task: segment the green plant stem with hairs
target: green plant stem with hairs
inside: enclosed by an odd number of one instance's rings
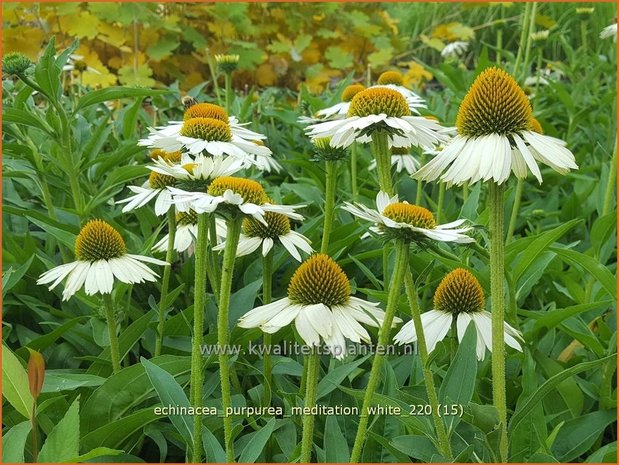
[[[270,406],[272,397],[272,360],[270,352],[270,348],[272,341],[272,336],[268,333],[264,333],[263,338],[263,345],[265,346],[266,350],[263,357],[264,369],[265,394],[264,401],[264,406]],[[262,272],[263,276],[263,293],[262,304],[265,305],[271,303],[272,299],[272,286],[273,264],[273,249],[262,258],[263,268]]]
[[[209,215],[204,213],[198,215],[197,232],[197,240],[195,252],[194,306],[193,315],[194,324],[193,331],[191,365],[191,375],[190,398],[191,404],[195,407],[201,406],[203,381],[201,347],[204,329],[204,315],[206,304],[206,292],[207,278],[206,274],[207,262],[208,228]],[[192,462],[199,464],[202,460],[202,443],[201,439],[202,419],[200,415],[194,415],[194,431],[192,455]]]
[[[505,462],[507,458],[508,447],[505,367],[504,332],[505,306],[504,283],[504,241],[503,237],[504,231],[504,185],[499,185],[494,182],[489,183],[489,203],[490,273],[492,320],[492,374],[493,402],[498,412],[501,430],[499,446],[500,460]]]
[[[524,9],[521,21],[521,32],[519,42],[520,46],[518,48],[517,54],[515,59],[513,68],[512,73],[514,77],[517,77],[521,60],[522,60],[523,51],[524,51],[522,46],[525,42],[527,35],[528,28],[529,22],[529,18],[531,3],[526,3]]]
[[[327,253],[331,233],[332,229],[335,206],[336,180],[337,176],[337,162],[332,160],[326,160],[325,163],[326,172],[325,193],[325,199],[323,232],[320,253]]]
[[[157,335],[155,351],[155,356],[159,356],[161,354],[163,343],[163,334],[165,319],[165,315],[171,269],[171,264],[173,260],[174,252],[174,244],[176,232],[176,221],[175,208],[173,207],[167,211],[168,233],[168,241],[165,261],[170,265],[164,267],[162,279],[161,292],[158,313],[158,318]]]
[[[307,375],[306,373],[305,408],[311,408],[316,404],[317,396],[317,389],[320,365],[320,358],[317,350],[313,349],[311,354],[306,357]],[[311,460],[313,441],[314,421],[314,415],[309,414],[303,416],[302,425],[301,453],[300,460],[301,463],[309,463]]]
[[[517,181],[514,197],[514,201],[509,222],[506,239],[505,240],[506,244],[510,244],[512,240],[515,229],[521,203],[522,196],[524,183],[524,179],[520,177]]]
[[[420,357],[426,390],[429,402],[432,409],[432,417],[434,422],[437,435],[439,450],[443,457],[451,462],[453,458],[450,442],[445,428],[445,424],[439,414],[439,403],[434,384],[433,375],[429,367],[429,357],[421,318],[421,314],[414,282],[410,268],[406,269],[405,283],[405,287],[407,298],[409,302],[413,322],[417,336],[417,349]]]
[[[225,350],[229,343],[229,312],[233,273],[242,223],[242,216],[238,215],[227,221],[227,234],[223,260],[217,328],[217,339],[220,352],[219,356],[220,376],[222,395],[222,405],[224,413],[232,405],[231,398],[229,355]],[[232,418],[228,416],[223,416],[226,459],[229,463],[234,462],[234,448],[232,436]]]
[[[227,113],[230,114],[232,103],[233,98],[232,81],[232,75],[229,71],[224,73],[225,79],[225,108]]]
[[[214,271],[220,269],[218,261],[218,255],[214,252],[213,248],[217,243],[216,219],[214,214],[210,214],[208,218],[208,234],[207,255],[208,265],[207,272],[212,291],[215,297],[215,301],[219,302],[220,280],[220,275]]]
[[[110,353],[114,375],[121,370],[118,338],[116,333],[117,328],[115,312],[111,294],[107,293],[102,294],[103,298],[105,314],[107,324],[110,346]]]
[[[439,191],[437,207],[437,211],[436,220],[438,224],[440,224],[442,220],[442,211],[444,202],[445,190],[446,187],[444,182],[440,182],[439,185]]]
[[[351,146],[351,156],[350,160],[351,176],[351,187],[352,199],[355,203],[358,199],[358,167],[357,152],[358,148],[356,142],[353,142]]]
[[[408,266],[409,245],[399,238],[395,243],[395,255],[396,259],[395,268],[390,282],[386,308],[384,316],[384,321],[379,330],[378,337],[377,347],[384,347],[389,343],[392,323],[395,315],[404,277]],[[367,430],[369,419],[368,408],[371,406],[372,400],[378,386],[382,364],[384,359],[384,351],[377,351],[373,360],[368,383],[366,389],[361,411],[360,420],[353,447],[350,462],[353,463],[358,463],[361,457],[363,445],[367,436]]]

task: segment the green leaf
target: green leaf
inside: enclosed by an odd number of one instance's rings
[[[342,365],[328,372],[326,376],[322,378],[318,384],[317,391],[317,400],[319,400],[337,388],[347,376],[348,376],[359,366],[371,356],[367,355],[350,363]]]
[[[514,282],[518,282],[520,278],[538,256],[572,228],[583,221],[582,219],[574,219],[550,231],[545,232],[537,236],[532,242],[524,251],[520,256],[519,260],[515,263],[514,267],[513,276]]]
[[[33,253],[25,263],[21,264],[18,268],[14,270],[12,266],[3,273],[2,280],[2,297],[4,298],[7,292],[17,284],[22,278],[29,269],[31,265],[35,255]]]
[[[44,384],[41,392],[57,392],[77,389],[83,387],[97,387],[101,385],[105,382],[105,378],[93,375],[74,373],[69,373],[55,372],[52,370],[47,370],[45,376]]]
[[[29,385],[27,372],[13,353],[3,343],[2,348],[2,394],[11,405],[22,415],[27,418],[30,418],[32,414],[33,399],[29,389]]]
[[[353,57],[351,53],[346,51],[342,48],[338,46],[329,46],[325,51],[325,56],[330,66],[336,69],[342,69],[351,68],[353,65]]]
[[[542,314],[535,322],[534,326],[534,330],[539,330],[545,327],[550,329],[555,327],[567,319],[592,310],[612,306],[613,301],[609,300],[597,302],[576,305],[568,307],[551,310]]]
[[[73,402],[65,415],[49,434],[40,452],[39,457],[39,462],[59,462],[68,461],[79,455],[79,440],[80,436],[79,415],[79,396]]]
[[[550,378],[539,387],[535,392],[521,407],[517,409],[512,417],[508,429],[512,430],[518,426],[535,406],[539,402],[548,394],[554,390],[559,383],[572,376],[579,373],[596,367],[607,361],[615,358],[617,354],[613,354],[606,357],[596,360],[581,363],[566,369],[565,370]]]
[[[45,123],[43,119],[39,118],[28,111],[22,109],[11,107],[4,107],[2,114],[3,122],[28,126],[43,131],[49,135],[53,135],[52,129]]]
[[[271,418],[266,425],[256,432],[253,435],[241,453],[238,462],[241,463],[254,463],[260,456],[267,442],[271,436],[275,427],[276,418]]]
[[[326,420],[324,434],[324,446],[326,458],[326,462],[331,463],[347,463],[350,457],[348,444],[346,439],[341,430],[336,416],[328,416]]]
[[[148,377],[151,383],[155,389],[163,405],[172,405],[180,407],[191,407],[189,401],[182,388],[176,381],[173,375],[142,357],[140,362],[145,369]],[[185,441],[189,448],[193,443],[193,420],[191,416],[187,415],[170,415],[170,420]]]
[[[127,442],[135,432],[142,430],[147,425],[162,418],[154,413],[153,407],[148,407],[137,411],[113,422],[105,425],[89,433],[82,438],[82,447],[85,449],[93,449],[100,447],[121,448],[121,445]]]
[[[428,437],[416,435],[407,435],[393,438],[391,442],[392,446],[409,456],[426,463],[437,462],[443,462],[446,460],[441,457],[433,443]]]
[[[477,370],[476,344],[477,334],[474,324],[472,322],[468,326],[454,358],[444,378],[439,391],[439,402],[443,404],[454,404],[467,405],[471,400],[475,385]],[[449,415],[446,420],[448,427],[452,427],[459,422],[459,416]]]
[[[589,273],[599,281],[602,286],[613,298],[617,298],[616,279],[606,266],[604,266],[592,257],[576,251],[558,248],[551,248],[551,250],[561,257],[565,261],[574,266],[581,268]]]
[[[34,74],[37,83],[45,95],[54,102],[57,101],[60,95],[60,81],[59,76],[62,71],[60,66],[57,65],[55,56],[56,52],[55,43],[55,37],[52,36],[44,52],[35,67]]]
[[[76,111],[89,106],[112,100],[135,97],[146,97],[156,95],[170,94],[171,90],[160,90],[139,88],[121,87],[108,87],[108,88],[92,91],[83,96],[78,102],[76,107]]]
[[[589,450],[594,444],[597,439],[604,431],[606,427],[617,420],[617,414],[616,410],[606,410],[593,412],[570,420],[565,423],[551,449],[554,454],[560,462],[572,462]]]
[[[32,425],[30,421],[25,421],[14,426],[6,431],[2,438],[2,463],[24,463],[24,451],[27,439],[31,429]]]
[[[124,451],[120,450],[112,449],[104,447],[98,447],[85,454],[75,457],[68,460],[65,462],[72,463],[82,463],[97,458],[105,456],[114,456],[124,454]]]

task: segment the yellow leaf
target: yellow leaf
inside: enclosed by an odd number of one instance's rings
[[[98,35],[97,38],[102,41],[115,47],[120,48],[126,42],[127,36],[124,30],[103,21],[99,23]]]
[[[124,85],[130,86],[147,87],[152,87],[157,83],[152,77],[152,70],[148,65],[144,64],[136,67],[129,65],[124,66],[119,69],[118,72],[119,81]]]
[[[431,38],[421,33],[420,38],[420,39],[425,45],[438,51],[441,51],[445,46],[444,42],[437,38],[433,37]]]
[[[93,39],[97,34],[100,21],[97,17],[86,11],[75,14],[58,16],[58,20],[62,29],[72,36],[79,38],[84,38]]]
[[[458,22],[450,22],[452,23],[441,24],[434,28],[431,35],[434,38],[447,42],[458,40],[468,40],[474,37],[474,31],[473,29]]]
[[[36,60],[42,48],[42,44],[44,39],[44,32],[39,29],[35,29],[25,26],[15,26],[17,27],[2,28],[2,37],[3,53],[12,52],[20,52],[27,56],[32,60]]]
[[[408,63],[409,70],[404,74],[403,79],[404,84],[406,87],[417,88],[422,88],[424,81],[429,81],[433,79],[433,75],[422,66],[416,62],[412,61]]]
[[[541,26],[547,29],[553,29],[556,25],[556,21],[553,20],[553,19],[548,16],[539,14],[536,14],[535,19],[535,24],[539,26]]]
[[[96,52],[92,50],[85,44],[81,44],[79,48],[76,50],[75,54],[83,57],[82,60],[87,66],[98,71],[100,74],[86,70],[82,74],[81,79],[82,85],[95,88],[102,87],[108,87],[117,84],[117,78],[115,74],[111,73],[107,67],[102,63]]]
[[[259,85],[264,86],[270,86],[274,84],[277,78],[277,76],[273,69],[272,65],[268,63],[261,64],[256,70],[256,78]]]

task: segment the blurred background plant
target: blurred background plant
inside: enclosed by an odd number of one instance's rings
[[[160,400],[150,380],[165,379],[165,386],[188,384],[191,337],[193,259],[175,262],[169,289],[175,308],[166,321],[164,356],[154,357],[159,284],[117,287],[116,298],[127,303],[118,313],[124,368],[113,376],[99,299],[80,294],[61,305],[60,295],[34,283],[43,271],[73,257],[74,238],[88,217],[101,217],[120,231],[131,250],[146,255],[163,234],[164,223],[147,207],[125,215],[113,202],[127,196],[125,186],[147,177],[148,154],[136,144],[150,126],[182,118],[182,96],[223,104],[224,75],[216,73],[215,53],[240,54],[239,69],[233,73],[234,98],[230,112],[267,137],[267,144],[285,170],[262,177],[271,198],[287,204],[306,203],[306,221],[298,230],[319,245],[325,175],[297,118],[338,102],[345,86],[352,82],[372,83],[385,69],[401,69],[406,84],[422,93],[432,114],[447,126],[454,124],[459,103],[480,69],[497,64],[514,74],[529,96],[544,133],[566,139],[581,168],[564,177],[544,168],[544,185],[529,179],[522,184],[522,200],[507,253],[511,323],[519,319],[527,342],[526,355],[508,359],[508,406],[519,423],[513,426],[511,461],[616,461],[616,360],[612,358],[616,345],[616,201],[616,43],[598,34],[617,17],[614,3],[467,4],[415,3],[210,4],[202,3],[3,3],[3,53],[20,52],[31,60],[14,61],[20,73],[3,72],[3,360],[12,360],[4,375],[21,379],[27,391],[28,348],[42,352],[47,374],[35,408],[43,445],[49,437],[61,444],[68,433],[77,438],[53,459],[75,461],[80,453],[112,461],[183,461],[186,440],[177,424],[152,414]],[[440,397],[466,405],[465,415],[451,424],[459,461],[496,461],[488,359],[471,371],[446,340],[431,359],[442,385]],[[386,296],[374,271],[381,268],[382,246],[376,239],[357,240],[366,230],[338,208],[328,250],[349,275],[353,289],[383,303]],[[294,461],[300,452],[294,446],[301,427],[300,418],[235,418],[237,459],[244,461]],[[363,461],[431,461],[437,453],[428,438],[425,419],[404,416],[378,418],[371,431]],[[462,247],[455,256],[446,249],[415,251],[414,265],[424,310],[431,308],[431,296],[442,276],[458,265],[474,270],[487,291],[489,270],[482,251]],[[350,406],[363,396],[369,364],[363,357],[342,362],[324,361],[331,369],[319,388],[320,403]],[[36,456],[28,439],[33,409],[5,390],[3,462],[18,462]],[[417,358],[391,357],[385,368],[383,400],[402,406],[426,401]],[[321,461],[347,462],[356,418],[318,417],[316,454]],[[466,218],[477,225],[481,243],[488,218],[480,185],[443,191],[442,221]],[[239,258],[230,318],[234,321],[260,301],[261,261],[251,256]],[[273,360],[273,404],[287,407],[303,403],[297,393],[302,369],[299,358],[275,356]],[[233,405],[260,405],[265,399],[261,356],[241,355],[236,364],[241,383],[233,394]],[[398,184],[400,194],[436,212],[439,185],[420,185],[403,173]],[[359,147],[359,200],[371,206],[377,189],[367,148]],[[274,255],[273,298],[282,297],[296,265],[281,250]],[[222,460],[221,426],[218,418],[204,418],[210,435],[203,439],[208,457]],[[218,368],[214,356],[206,358],[205,405],[218,405]],[[350,177],[347,172],[338,179],[337,204],[350,199]],[[231,343],[245,345],[260,333],[233,328]],[[506,200],[510,214],[519,186],[510,183]],[[288,329],[273,336],[273,344],[296,338]],[[403,301],[398,315],[409,315]]]

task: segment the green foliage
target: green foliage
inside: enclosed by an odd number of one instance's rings
[[[480,70],[495,63],[500,52],[503,67],[512,72],[519,47],[520,20],[524,5],[460,6],[441,4],[336,5],[236,4],[67,3],[31,5],[3,5],[5,43],[36,60],[21,79],[4,74],[3,89],[3,463],[32,460],[32,403],[25,364],[29,348],[43,353],[47,364],[45,382],[37,407],[40,461],[184,462],[192,439],[192,417],[155,415],[154,408],[163,405],[188,406],[193,307],[194,258],[181,253],[173,263],[166,309],[163,355],[155,357],[156,324],[161,282],[115,286],[122,370],[114,375],[100,297],[80,292],[68,301],[61,301],[62,284],[50,292],[35,282],[45,270],[74,260],[73,244],[81,226],[90,218],[102,218],[119,230],[132,253],[148,255],[167,229],[149,206],[126,214],[115,202],[129,196],[126,185],[141,185],[149,175],[147,152],[136,144],[149,128],[182,118],[181,95],[223,104],[223,93],[214,84],[209,62],[215,52],[239,53],[242,59],[232,85],[237,90],[230,113],[263,135],[284,170],[261,175],[249,169],[244,175],[260,181],[276,203],[308,205],[301,211],[307,220],[292,227],[320,245],[323,218],[324,164],[313,161],[313,148],[296,119],[338,102],[348,83],[372,80],[382,70],[397,67],[404,71],[406,83],[423,93],[430,112],[446,126],[453,125],[461,99]],[[616,462],[616,223],[614,182],[616,110],[615,44],[598,38],[599,31],[613,21],[617,9],[611,4],[596,4],[594,13],[583,20],[572,4],[539,4],[536,29],[551,28],[547,40],[533,42],[528,62],[522,57],[518,80],[542,74],[550,84],[524,86],[545,133],[565,140],[580,168],[563,176],[543,166],[541,186],[530,176],[524,183],[522,203],[506,258],[507,321],[523,333],[524,353],[507,349],[507,402],[512,461]],[[475,357],[476,336],[470,327],[458,348],[452,335],[437,345],[429,361],[441,403],[462,405],[461,415],[443,417],[457,462],[498,461],[498,413],[492,405],[491,354],[481,363]],[[274,355],[271,385],[265,384],[264,357],[246,351],[263,333],[236,327],[238,318],[262,302],[262,261],[258,252],[237,260],[230,315],[231,343],[244,349],[233,357],[233,406],[259,407],[268,399],[286,412],[304,403],[300,391],[303,357]],[[429,403],[417,355],[388,355],[373,404],[402,409],[402,415],[371,418],[364,461],[445,461],[437,450],[434,426],[428,415],[410,415],[411,406]],[[489,297],[486,185],[447,189],[441,213],[444,222],[465,218],[475,225],[476,246],[414,248],[410,258],[422,312],[432,309],[432,296],[441,278],[456,266],[472,269]],[[383,243],[372,236],[361,238],[368,226],[337,208],[329,250],[345,271],[357,296],[384,304]],[[233,417],[233,434],[238,462],[290,462],[299,459],[300,415]],[[320,405],[357,407],[364,397],[372,356],[359,354],[339,361],[323,356],[317,397]],[[348,462],[358,416],[318,416],[314,436],[314,457],[325,462]],[[225,462],[221,417],[205,416],[202,440],[208,462]],[[358,146],[359,202],[372,206],[378,187],[367,147]],[[204,405],[222,408],[217,356],[204,356]],[[274,255],[273,298],[282,298],[297,264],[278,246]],[[337,205],[352,200],[348,158],[338,162]],[[469,50],[459,59],[442,60],[439,50],[453,40],[470,40]],[[205,344],[215,344],[216,304],[208,294]],[[420,188],[420,204],[436,212],[439,186],[427,183]],[[102,74],[61,71],[75,52]],[[408,175],[400,174],[397,185],[401,197],[414,203],[418,186]],[[32,26],[35,15],[64,31],[55,40]],[[291,327],[272,335],[275,345],[301,340]],[[513,203],[516,181],[507,182],[507,219]],[[396,314],[406,321],[411,312],[402,297]],[[20,39],[27,29],[36,47]],[[132,42],[135,27],[141,47]]]

